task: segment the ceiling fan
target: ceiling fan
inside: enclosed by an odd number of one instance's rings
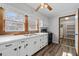
[[[42,3],[34,10],[37,11],[41,8],[47,8],[50,12],[52,9],[52,7],[47,3]]]

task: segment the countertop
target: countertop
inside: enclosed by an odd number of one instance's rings
[[[2,44],[8,42],[19,40],[25,38],[25,39],[38,36],[41,35],[46,34],[48,33],[36,33],[29,35],[25,34],[19,35],[0,35],[0,44]]]

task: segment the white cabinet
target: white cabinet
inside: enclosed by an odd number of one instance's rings
[[[16,40],[18,41],[8,42],[4,44],[0,45],[0,55],[5,56],[31,56],[32,55],[44,47],[48,44],[48,34],[41,34],[43,35],[38,35],[31,37],[27,38],[25,37],[21,39]]]
[[[40,47],[40,41],[39,36],[36,36],[34,40],[34,45],[35,49],[34,47],[34,52],[35,52],[39,51]]]
[[[45,47],[48,43],[48,35],[46,33],[43,38],[43,43]]]
[[[1,45],[2,52],[1,50],[2,56],[18,56],[18,47],[17,49],[18,45],[17,47],[18,42],[10,42],[12,43],[8,43]]]
[[[29,46],[29,55],[33,55],[35,53],[40,50],[40,41],[39,36],[34,36],[36,37],[33,37],[29,39],[29,44],[28,42]]]
[[[28,46],[28,40],[26,39],[22,39],[19,43],[18,48],[19,46],[19,55],[22,56],[28,56],[28,49],[29,51]]]
[[[48,35],[46,34],[42,35],[40,37],[40,48],[41,48],[45,47],[48,43]]]
[[[43,37],[44,36],[40,35],[40,49],[43,48]]]
[[[17,49],[18,48],[12,49],[12,48],[8,48],[8,49],[2,51],[2,55],[5,56],[18,56],[17,52],[18,54]]]
[[[29,55],[33,55],[35,52],[35,46],[37,43],[35,40],[35,38],[29,38]]]
[[[42,34],[44,35],[40,35],[33,37],[29,38],[28,41],[28,47],[29,51],[28,49],[28,55],[32,55],[44,47],[48,44],[48,34]]]

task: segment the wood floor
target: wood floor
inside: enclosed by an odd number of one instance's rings
[[[69,47],[64,46],[59,44],[52,44],[48,45],[41,50],[32,56],[76,56],[75,48]]]
[[[60,39],[60,44],[66,45],[70,46],[75,47],[75,40],[69,39]]]

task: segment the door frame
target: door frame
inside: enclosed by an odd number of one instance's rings
[[[77,55],[79,56],[79,7],[76,12],[76,17],[78,18],[76,18],[78,21],[78,46],[75,48],[76,50]]]
[[[76,14],[71,14],[73,15],[70,15],[59,17],[59,45],[60,43],[60,19],[62,18],[69,17],[76,16]]]

